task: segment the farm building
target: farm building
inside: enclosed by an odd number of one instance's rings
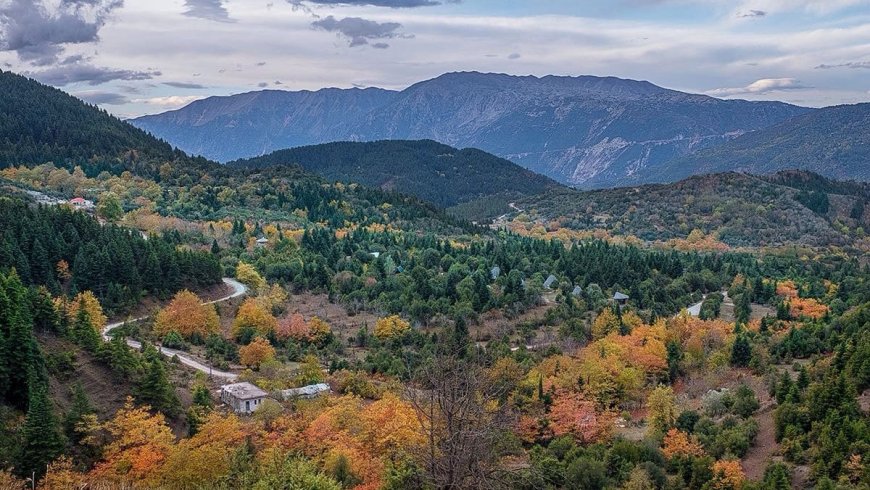
[[[329,385],[325,383],[320,383],[318,384],[310,385],[298,388],[283,390],[281,391],[282,397],[286,400],[297,398],[311,399],[330,391]]]
[[[268,395],[266,392],[249,382],[238,383],[221,386],[220,398],[222,402],[232,407],[235,412],[241,414],[250,414],[259,407]]]

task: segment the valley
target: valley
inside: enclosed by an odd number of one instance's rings
[[[769,131],[800,139],[811,117],[834,117],[787,104],[721,100],[662,89],[647,82],[595,77],[517,77],[467,73],[446,75],[398,92],[377,89],[288,93],[271,91],[200,101],[170,115],[133,121],[150,132],[163,121],[184,144],[182,150],[61,91],[7,71],[0,74],[0,342],[0,488],[45,488],[161,488],[416,489],[481,488],[708,489],[865,488],[870,422],[865,400],[870,386],[870,266],[867,262],[870,188],[862,179],[861,134],[850,135],[854,159],[805,157],[813,163],[793,168],[762,155],[735,169],[719,163],[659,184],[638,183],[646,170],[668,168],[670,158],[722,155]],[[253,157],[224,164],[186,152],[212,156]],[[535,161],[519,144],[552,154]],[[357,137],[331,129],[352,122]],[[254,109],[274,111],[256,125]],[[283,112],[290,103],[302,112],[291,117]],[[655,112],[660,124],[640,124]],[[250,124],[236,124],[247,109]]]

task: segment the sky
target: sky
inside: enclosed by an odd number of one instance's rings
[[[176,109],[200,98],[266,89],[292,90],[375,86],[397,90],[451,71],[473,71],[531,75],[595,75],[647,80],[663,87],[724,98],[783,101],[813,107],[870,101],[870,0],[0,0],[0,69],[18,72],[59,88],[124,118]]]

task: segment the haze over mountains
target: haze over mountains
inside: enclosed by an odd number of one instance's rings
[[[446,74],[397,92],[378,89],[326,89],[315,92],[263,91],[201,100],[175,111],[135,119],[130,122],[189,152],[221,161],[260,155],[279,149],[341,140],[366,141],[389,139],[430,139],[459,148],[472,147],[488,151],[562,182],[581,187],[607,187],[630,181],[673,159],[698,150],[718,145],[745,133],[771,126],[812,110],[778,102],[754,102],[720,99],[665,89],[647,82],[601,77],[525,77],[471,72]]]

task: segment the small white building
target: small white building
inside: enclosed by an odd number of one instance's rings
[[[288,400],[298,398],[309,399],[314,398],[322,394],[330,392],[330,388],[328,384],[324,383],[320,383],[318,384],[310,385],[298,388],[283,390],[281,392],[283,399]]]
[[[256,246],[259,247],[265,247],[269,242],[269,240],[265,237],[260,237],[260,238],[256,240]]]
[[[236,413],[243,414],[250,414],[257,409],[268,395],[266,392],[249,382],[242,382],[221,386],[220,398],[222,402],[230,406]]]

